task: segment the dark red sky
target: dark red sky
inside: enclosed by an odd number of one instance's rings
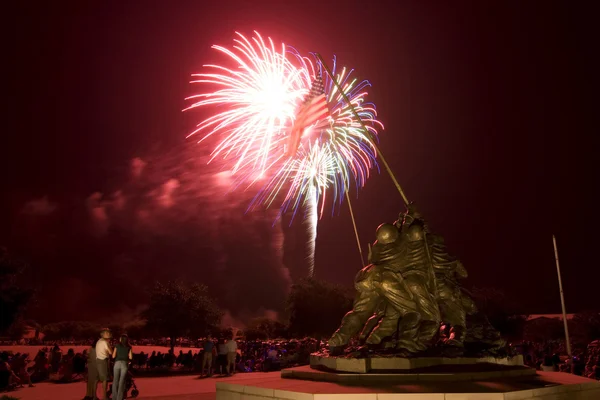
[[[148,282],[165,274],[204,280],[222,294],[223,276],[242,275],[246,284],[242,292],[234,290],[226,307],[234,310],[249,298],[255,300],[249,313],[261,306],[278,309],[278,301],[268,300],[264,290],[285,284],[270,276],[259,256],[265,243],[246,244],[244,257],[231,257],[220,279],[213,274],[218,253],[231,252],[231,243],[222,248],[221,237],[207,234],[206,221],[198,223],[180,208],[181,225],[166,220],[170,234],[154,235],[141,246],[136,232],[122,227],[99,239],[88,231],[91,193],[122,190],[141,203],[152,188],[126,183],[132,158],[147,160],[161,153],[176,154],[199,115],[180,113],[191,90],[187,77],[216,58],[209,48],[214,43],[229,45],[235,29],[250,35],[253,29],[306,51],[315,51],[355,68],[357,76],[372,81],[372,97],[386,126],[380,143],[407,196],[417,203],[434,231],[445,236],[452,252],[462,259],[470,274],[468,285],[499,287],[533,313],[560,312],[551,235],[558,237],[568,311],[587,309],[599,284],[597,192],[598,170],[592,135],[597,134],[598,64],[594,59],[599,35],[592,12],[581,3],[544,1],[439,2],[181,1],[160,1],[27,3],[5,13],[5,65],[9,66],[2,154],[2,193],[0,215],[0,243],[31,263],[49,310],[64,302],[62,296],[48,294],[49,285],[82,298],[62,314],[70,318],[85,318],[84,306],[93,302],[99,267],[125,287],[138,280],[135,293],[110,301],[110,308],[123,304],[135,309]],[[341,208],[339,217],[325,217],[319,228],[316,268],[318,277],[350,285],[359,264],[347,207]],[[355,205],[362,242],[372,241],[374,229],[382,221],[393,221],[404,205],[385,173],[371,177]],[[260,227],[258,237],[269,240],[269,230]],[[208,212],[199,204],[197,214]]]

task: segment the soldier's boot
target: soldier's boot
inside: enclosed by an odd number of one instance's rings
[[[398,350],[402,350],[408,355],[420,352],[428,348],[419,341],[419,331],[422,321],[420,315],[417,313],[410,313],[401,318],[398,328],[398,338],[396,347]]]
[[[375,328],[380,324],[382,319],[382,315],[378,314],[375,314],[371,317],[370,317],[360,334],[359,339],[361,343],[365,343],[367,338],[368,338]]]
[[[440,325],[438,322],[425,320],[426,321],[422,321],[419,327],[418,338],[419,343],[423,346],[427,348],[431,346],[433,339],[439,332]]]
[[[382,319],[379,319],[379,323],[371,330],[365,342],[372,349],[380,347],[383,340],[387,338],[392,338],[397,333],[399,326],[400,315],[392,306],[388,306]]]
[[[329,354],[332,356],[339,356],[343,354],[346,346],[330,346],[329,349]]]

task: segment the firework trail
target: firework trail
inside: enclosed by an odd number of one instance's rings
[[[308,238],[306,251],[306,260],[308,264],[308,277],[314,277],[315,261],[315,256],[317,232],[318,215],[317,208],[317,190],[315,186],[311,184],[305,199],[305,213],[304,222],[307,228]]]
[[[378,120],[374,104],[366,102],[368,82],[351,78],[352,71],[345,68],[338,69],[335,60],[332,71],[336,82],[322,71],[322,65],[284,45],[276,48],[271,39],[264,40],[256,31],[251,41],[238,33],[231,50],[221,46],[212,46],[227,57],[233,68],[214,65],[205,65],[213,72],[193,75],[198,78],[191,83],[200,83],[210,91],[189,97],[194,103],[186,109],[209,106],[217,110],[214,114],[200,123],[190,135],[202,134],[200,142],[214,136],[219,138],[211,154],[211,160],[218,157],[228,160],[233,178],[233,187],[259,185],[259,192],[248,207],[280,207],[282,211],[295,213],[303,207],[309,235],[307,256],[310,274],[314,271],[314,249],[317,221],[323,214],[327,199],[331,196],[332,213],[353,185],[357,190],[365,184],[371,168],[376,165],[376,150],[371,140],[383,126]],[[323,76],[327,103],[330,111],[327,117],[304,129],[296,153],[286,157],[286,144],[300,105],[310,90],[311,84],[317,75]],[[347,97],[370,133],[364,131],[363,126],[339,91],[338,86]]]

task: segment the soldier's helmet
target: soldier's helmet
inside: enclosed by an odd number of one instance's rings
[[[405,214],[411,217],[415,220],[421,220],[423,219],[421,214],[418,210],[414,203],[410,203],[407,207],[407,210]]]
[[[376,233],[377,242],[381,244],[387,244],[392,243],[397,240],[399,235],[398,228],[392,224],[384,223],[377,228]]]

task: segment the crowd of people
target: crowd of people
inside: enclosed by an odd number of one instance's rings
[[[268,341],[236,341],[231,338],[220,338],[215,341],[211,336],[202,341],[200,350],[196,352],[192,350],[175,352],[168,350],[167,352],[153,351],[150,354],[143,352],[133,354],[132,368],[138,371],[177,370],[192,372],[199,372],[204,375],[229,375],[239,372],[250,372],[269,371],[297,365],[304,365],[309,363],[310,353],[317,350],[317,341],[313,339]]]
[[[103,393],[112,392],[115,399],[119,399],[119,387],[128,388],[130,382],[126,378],[136,374],[146,374],[197,373],[202,376],[228,376],[242,372],[266,372],[309,363],[311,353],[316,351],[318,347],[316,339],[263,341],[235,341],[231,336],[214,338],[210,336],[198,342],[200,349],[172,351],[132,352],[132,344],[125,336],[121,336],[113,348],[112,337],[109,330],[103,330],[100,339],[86,343],[87,348],[77,353],[71,347],[64,354],[59,343],[40,349],[32,360],[28,354],[10,354],[6,351],[1,354],[2,362],[0,369],[3,378],[0,382],[0,388],[5,390],[51,379],[64,382],[87,379],[87,391],[85,399],[92,399],[97,387],[101,383]],[[112,377],[112,389],[108,384]]]
[[[525,365],[534,368],[538,370],[567,372],[593,379],[600,380],[600,345],[599,341],[594,341],[585,347],[575,346],[572,358],[568,357],[566,347],[564,341],[560,340],[555,341],[535,342],[524,342],[519,345],[519,353],[523,354]]]
[[[111,332],[103,329],[100,339],[85,344],[90,347],[76,353],[72,347],[65,354],[58,343],[40,349],[32,360],[29,354],[0,352],[0,390],[21,387],[52,378],[65,382],[88,378],[86,399],[92,399],[98,383],[102,383],[103,393],[111,392],[108,383],[112,377],[114,398],[119,399],[119,386],[125,391],[131,386],[128,378],[135,374],[197,373],[201,376],[227,376],[243,372],[264,372],[308,364],[310,360],[310,354],[318,350],[319,345],[316,339],[261,341],[235,341],[231,336],[214,338],[210,336],[199,341],[199,349],[141,352],[133,353],[132,344],[125,335],[121,336],[113,347]],[[570,372],[593,379],[600,379],[600,341],[591,342],[587,347],[576,347],[572,359],[566,356],[564,341],[547,341],[542,343],[524,342],[515,346],[517,352],[523,354],[525,364],[539,370]]]

